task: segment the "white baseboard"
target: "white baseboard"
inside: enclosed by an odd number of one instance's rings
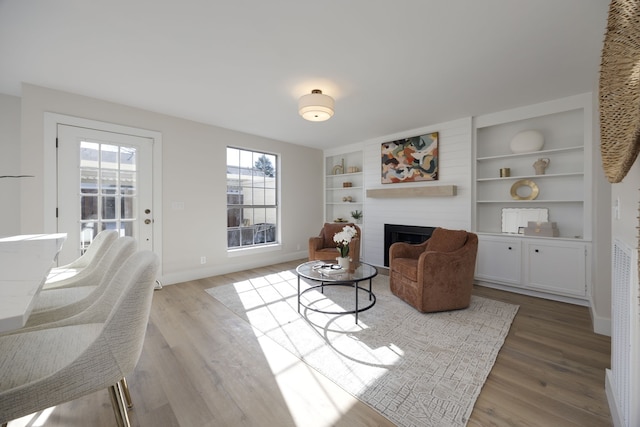
[[[612,389],[612,379],[611,377],[612,373],[610,369],[606,369],[605,382],[605,389],[608,403],[614,427],[625,427],[623,420],[620,415],[618,411],[619,406],[616,401],[615,395]]]
[[[611,337],[611,319],[599,316],[594,312],[593,304],[591,304],[589,308],[592,321],[593,329],[595,333]]]
[[[551,300],[584,306],[589,306],[590,302],[585,299],[566,296],[539,291],[531,289],[526,289],[516,286],[509,285],[486,281],[476,277],[474,280],[474,284],[505,291],[515,293]]]
[[[301,259],[305,259],[309,256],[307,251],[299,251],[282,256],[270,257],[268,259],[257,257],[246,257],[241,264],[233,264],[227,263],[219,264],[206,268],[201,268],[165,274],[159,279],[163,286],[181,283],[189,281],[241,271],[249,269],[263,267],[269,265]]]

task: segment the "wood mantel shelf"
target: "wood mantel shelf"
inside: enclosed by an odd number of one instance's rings
[[[366,196],[373,198],[409,197],[431,197],[454,196],[456,195],[456,185],[441,185],[439,186],[409,187],[401,188],[392,188],[370,189],[366,189]]]

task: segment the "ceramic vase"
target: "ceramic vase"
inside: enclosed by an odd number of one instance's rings
[[[349,270],[350,266],[350,258],[348,257],[337,257],[338,264],[345,270]]]
[[[546,169],[549,165],[550,163],[550,159],[548,158],[539,158],[533,165],[536,175],[541,175],[545,174]]]
[[[533,152],[541,150],[544,145],[544,137],[541,132],[534,130],[524,130],[516,134],[511,141],[510,146],[512,153],[524,153]]]

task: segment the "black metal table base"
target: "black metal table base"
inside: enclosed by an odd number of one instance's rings
[[[336,315],[343,314],[355,314],[355,323],[358,324],[358,313],[365,311],[371,308],[375,305],[376,301],[375,295],[372,291],[372,278],[369,278],[369,289],[357,285],[361,281],[327,282],[322,282],[318,285],[316,285],[302,291],[300,289],[300,282],[301,276],[298,274],[298,313],[300,313],[300,306],[319,313]],[[324,294],[324,287],[328,287],[331,286],[338,286],[353,287],[355,291],[355,310],[334,311],[330,311],[318,309],[305,304],[301,301],[301,297],[307,292],[318,289]],[[363,307],[359,307],[358,289],[368,293],[370,304]]]

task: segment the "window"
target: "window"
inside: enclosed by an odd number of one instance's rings
[[[233,249],[277,243],[277,220],[278,216],[277,193],[277,156],[272,154],[227,147],[227,249]]]

